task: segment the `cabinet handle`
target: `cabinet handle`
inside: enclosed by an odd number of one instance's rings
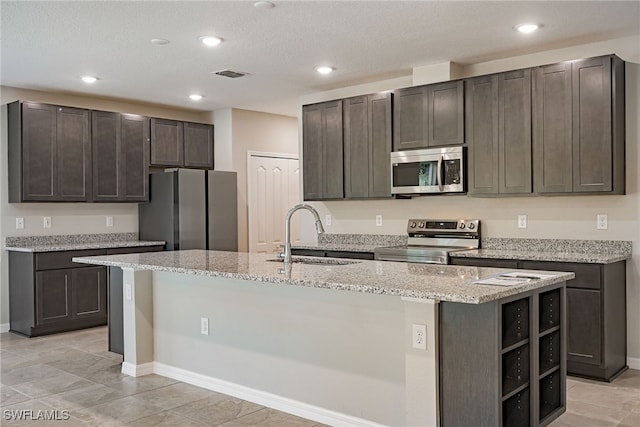
[[[594,356],[592,355],[577,353],[568,352],[569,355],[583,357],[589,358],[593,358]]]

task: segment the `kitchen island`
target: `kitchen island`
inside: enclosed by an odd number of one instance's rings
[[[153,372],[332,425],[499,425],[546,424],[564,411],[564,282],[574,277],[572,273],[546,272],[541,279],[514,280],[512,287],[474,284],[475,280],[495,277],[511,270],[488,268],[327,259],[285,264],[273,260],[273,255],[192,250],[170,252],[75,258],[76,262],[123,268],[124,276],[125,374],[142,375]]]

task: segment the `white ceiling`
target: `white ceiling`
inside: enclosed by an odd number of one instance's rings
[[[584,2],[506,1],[498,2],[476,1],[273,1],[277,7],[269,10],[255,9],[252,1],[74,1],[11,1],[1,0],[1,66],[0,83],[4,86],[58,92],[69,92],[140,101],[204,111],[233,107],[296,116],[301,95],[410,74],[413,67],[452,61],[469,64],[568,46],[640,34],[640,1],[588,1]],[[543,23],[542,29],[533,35],[525,36],[513,31],[513,25],[527,21]],[[225,41],[217,48],[207,48],[198,41],[200,35],[217,35]],[[252,74],[238,79],[230,79],[209,73],[227,68]],[[320,63],[337,68],[331,76],[321,76],[313,70]],[[90,87],[78,79],[86,74],[99,76],[100,80]],[[150,43],[151,38],[165,38],[172,42],[159,47]],[[196,92],[206,97],[197,103],[189,100],[186,95]]]

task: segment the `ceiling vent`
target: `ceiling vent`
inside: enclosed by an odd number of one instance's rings
[[[220,71],[214,72],[214,74],[230,78],[237,78],[249,75],[249,73],[233,71],[231,70],[222,70]]]

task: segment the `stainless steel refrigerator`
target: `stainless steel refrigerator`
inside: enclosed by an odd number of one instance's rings
[[[204,249],[230,251],[237,251],[238,246],[237,229],[237,172],[192,170],[188,169],[179,169],[171,171],[150,174],[150,203],[139,203],[139,239],[144,240],[166,240],[166,250]]]

